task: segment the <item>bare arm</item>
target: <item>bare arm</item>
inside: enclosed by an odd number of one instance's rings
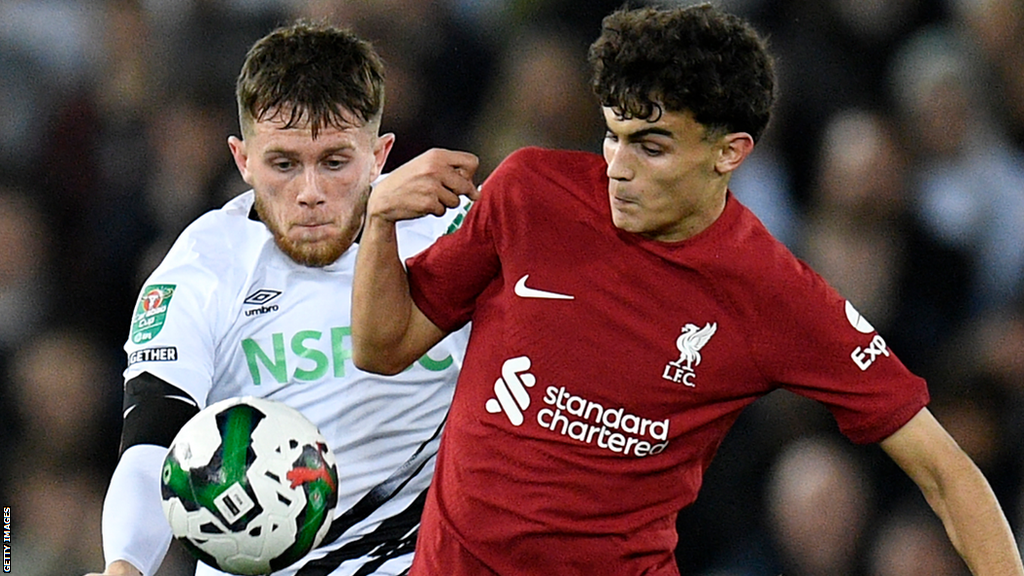
[[[460,194],[476,198],[478,193],[472,181],[478,162],[476,157],[468,153],[435,149],[422,154],[389,174],[374,190],[370,197],[358,255],[352,293],[352,321],[353,361],[360,369],[383,374],[394,374],[403,370],[447,334],[421,313],[411,298],[405,269],[399,257],[395,225],[398,221],[417,218],[429,214],[441,215],[449,208],[458,207]]]
[[[929,504],[942,521],[953,545],[964,559],[974,576],[1024,576],[1024,567],[1007,520],[989,484],[977,467],[927,409],[923,409],[899,430],[881,443],[881,447],[919,486]]]

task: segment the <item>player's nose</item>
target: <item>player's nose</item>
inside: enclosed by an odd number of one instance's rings
[[[326,202],[325,187],[324,178],[314,170],[308,170],[303,175],[299,185],[299,189],[297,195],[297,200],[300,205],[310,207],[318,206]]]
[[[606,174],[610,180],[630,180],[634,174],[629,163],[628,152],[621,146],[606,146],[605,153],[605,157],[607,165]]]

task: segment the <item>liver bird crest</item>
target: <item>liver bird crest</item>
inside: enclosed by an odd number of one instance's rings
[[[680,356],[678,360],[669,363],[678,368],[684,368],[691,370],[702,361],[700,351],[715,333],[717,329],[717,323],[708,323],[702,328],[689,322],[682,329],[681,334],[676,341],[676,346],[679,351]]]

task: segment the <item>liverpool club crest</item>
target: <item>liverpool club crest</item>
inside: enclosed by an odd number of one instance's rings
[[[681,330],[681,334],[677,338],[675,344],[679,354],[678,359],[667,363],[662,375],[664,379],[674,382],[682,382],[685,386],[694,387],[695,367],[701,363],[701,350],[708,342],[717,330],[717,323],[708,323],[701,327],[688,322]]]

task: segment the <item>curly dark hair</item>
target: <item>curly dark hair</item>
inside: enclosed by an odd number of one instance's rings
[[[314,139],[319,131],[329,126],[342,127],[346,124],[346,111],[363,124],[380,119],[384,102],[384,64],[372,46],[348,30],[335,27],[326,23],[301,20],[287,26],[277,28],[256,42],[249,50],[236,83],[236,96],[242,133],[250,131],[253,123],[278,115],[289,129],[308,120]]]
[[[712,133],[747,132],[757,141],[767,126],[775,96],[774,64],[763,38],[746,22],[737,16],[720,11],[707,4],[664,10],[650,7],[631,10],[621,9],[603,18],[601,35],[590,47],[589,60],[593,70],[592,87],[602,105],[614,109],[624,117],[656,120],[664,112],[691,112],[696,120]]]

